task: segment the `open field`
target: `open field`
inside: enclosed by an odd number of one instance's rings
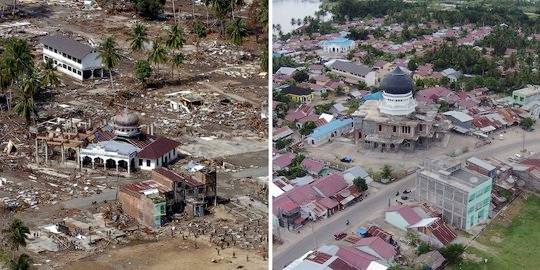
[[[491,223],[477,240],[479,243],[488,248],[485,250],[480,250],[476,248],[468,248],[466,252],[479,262],[469,260],[460,266],[455,266],[450,269],[475,270],[479,270],[536,269],[540,263],[538,252],[540,248],[540,233],[537,228],[540,228],[540,219],[537,218],[540,214],[540,197],[534,195],[530,195],[525,199],[518,199],[524,201],[516,201],[504,214],[500,216]],[[482,262],[485,257],[487,259],[487,263]]]

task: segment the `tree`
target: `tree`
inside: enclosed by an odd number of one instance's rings
[[[201,40],[207,36],[207,32],[206,28],[203,23],[199,22],[201,21],[196,21],[193,25],[193,33],[195,34],[196,38],[196,42],[195,44],[197,52],[198,52],[200,43]]]
[[[316,122],[311,121],[307,121],[303,126],[300,131],[299,131],[301,135],[308,135],[317,127],[315,123]]]
[[[449,111],[450,108],[448,107],[450,106],[448,102],[444,100],[441,100],[437,103],[440,105],[439,108],[439,112],[445,112]]]
[[[454,243],[440,249],[440,252],[447,261],[451,264],[455,264],[460,262],[462,258],[461,257],[461,256],[465,250],[465,248],[462,244],[456,243]]]
[[[13,250],[18,250],[20,246],[25,247],[26,245],[26,241],[28,238],[27,234],[31,233],[30,232],[29,228],[24,224],[22,220],[15,218],[11,223],[9,227],[4,232],[6,235],[10,245],[11,246]]]
[[[241,45],[244,39],[248,34],[246,26],[244,22],[241,18],[237,18],[230,23],[228,24],[227,29],[228,34],[230,39],[233,44],[237,45]]]
[[[173,51],[177,50],[183,47],[185,43],[185,38],[182,29],[177,25],[179,24],[173,24],[167,32],[167,37],[166,44],[167,48]]]
[[[232,10],[232,6],[230,0],[210,0],[211,2],[211,6],[214,11],[214,12],[220,23],[220,36],[223,36],[224,32],[225,19],[226,19],[228,13]]]
[[[182,53],[176,53],[171,59],[171,77],[174,77],[174,69],[178,68],[184,63],[185,57]]]
[[[112,75],[114,67],[119,63],[121,56],[118,51],[116,42],[113,37],[108,37],[98,46],[98,58],[101,58],[102,63],[109,72],[110,82],[111,80],[111,88],[114,89],[113,79]]]
[[[392,176],[392,167],[389,165],[384,165],[381,173],[382,178],[386,179],[390,179]]]
[[[422,242],[417,246],[416,253],[419,255],[425,254],[431,250],[431,248],[429,244],[425,242]]]
[[[152,69],[149,62],[145,60],[140,60],[136,62],[134,70],[136,78],[140,80],[141,82],[146,83],[146,80],[151,76],[152,70]]]
[[[145,42],[148,42],[148,39],[146,27],[142,24],[138,22],[132,27],[132,29],[130,35],[131,36],[127,39],[130,41],[130,46],[133,52],[138,51],[142,49]]]
[[[303,70],[297,70],[297,71],[293,73],[292,77],[295,81],[300,83],[303,82],[307,81],[309,79],[309,75],[306,70],[302,69]]]
[[[364,81],[360,80],[357,82],[357,86],[359,90],[368,88],[367,87],[367,85]]]
[[[59,77],[56,71],[58,71],[57,70],[53,63],[52,59],[48,59],[47,61],[42,64],[41,77],[41,86],[44,87],[56,87],[61,84],[60,83]]]
[[[353,184],[361,191],[366,191],[368,190],[368,186],[364,178],[360,177],[358,177],[353,180]]]
[[[152,48],[148,53],[148,61],[156,65],[157,66],[157,70],[159,73],[159,66],[161,63],[165,63],[168,59],[167,58],[167,50],[163,45],[160,38],[158,38],[153,44]]]
[[[415,59],[411,59],[407,64],[407,68],[412,71],[415,71],[418,67],[418,63]]]
[[[11,73],[16,77],[24,73],[31,73],[34,69],[34,65],[32,60],[32,56],[30,50],[26,41],[17,37],[13,37],[8,39],[5,45],[5,50],[3,55],[10,63],[12,71]]]
[[[165,0],[131,0],[134,5],[135,8],[141,16],[147,18],[151,19],[155,19],[162,13]]]
[[[526,117],[522,119],[521,124],[521,125],[524,129],[529,130],[535,125],[536,120],[534,118],[530,117]]]
[[[9,270],[26,270],[30,269],[31,263],[32,263],[32,259],[26,254],[21,254],[18,258],[17,260],[11,260],[9,263]]]
[[[34,97],[37,92],[39,88],[39,83],[35,75],[24,75],[18,85],[18,92],[15,101],[15,105],[13,109],[17,114],[25,119],[27,125],[29,125],[33,116],[37,116],[37,110],[34,101]]]

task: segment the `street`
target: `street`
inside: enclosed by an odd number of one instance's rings
[[[327,219],[306,225],[299,234],[287,232],[283,233],[286,229],[281,228],[282,237],[284,241],[282,245],[274,247],[273,257],[274,269],[281,269],[307,252],[333,240],[333,234],[346,228],[346,223],[348,219],[351,223],[350,227],[355,227],[359,224],[366,222],[380,215],[389,206],[389,197],[393,200],[397,191],[401,192],[406,189],[412,189],[414,185],[414,180],[417,174],[412,174],[396,182],[386,185],[375,193],[370,195],[364,200],[338,213]],[[472,156],[483,158],[496,158],[503,160],[512,155],[519,152],[522,148],[522,136],[517,137],[507,138],[503,141],[497,141],[480,149],[475,149],[456,158],[462,161]],[[536,131],[527,133],[526,140],[526,147],[528,151],[540,152],[540,132]]]

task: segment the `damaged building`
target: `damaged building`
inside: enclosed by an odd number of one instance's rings
[[[417,149],[423,149],[428,147],[430,143],[439,141],[444,137],[448,130],[449,124],[438,119],[438,105],[418,104],[413,96],[413,82],[409,75],[398,66],[394,71],[389,74],[382,80],[381,85],[383,92],[383,100],[369,100],[362,104],[359,108],[353,115],[355,122],[355,137],[357,142],[361,142],[365,149],[375,149],[382,152],[387,151],[396,152],[401,150],[406,151],[413,151]]]
[[[140,223],[145,226],[153,228],[158,228],[171,219],[174,214],[180,213],[184,213],[191,217],[199,217],[205,215],[205,211],[208,205],[215,205],[217,198],[217,178],[216,169],[204,166],[198,168],[193,172],[184,172],[178,173],[164,167],[153,170],[152,175],[152,179],[126,185],[122,186],[119,192],[118,198],[124,212],[135,219]]]

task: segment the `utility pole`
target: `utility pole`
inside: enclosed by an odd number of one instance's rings
[[[525,145],[525,130],[521,131],[523,132],[522,135],[522,152],[524,153],[526,152]]]

